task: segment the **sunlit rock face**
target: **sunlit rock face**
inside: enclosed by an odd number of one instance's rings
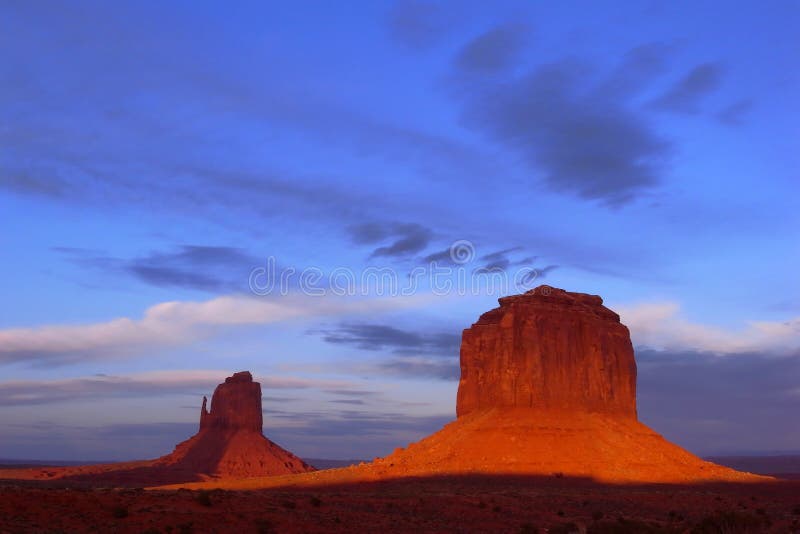
[[[369,477],[423,476],[433,474],[470,474],[554,476],[614,482],[762,481],[766,478],[712,464],[673,444],[637,420],[636,403],[636,366],[628,329],[621,322],[617,314],[605,307],[600,296],[569,292],[548,286],[541,286],[526,293],[499,299],[500,306],[483,314],[477,322],[463,332],[461,352],[461,376],[457,397],[457,419],[439,431],[361,469]]]
[[[604,306],[600,296],[569,292],[547,286],[541,286],[524,294],[499,299],[500,306],[482,315],[477,322],[463,332],[461,350],[461,375],[457,399],[457,415],[461,417],[474,411],[495,408],[532,408],[598,412],[636,418],[636,366],[628,329],[621,323],[618,315]]]

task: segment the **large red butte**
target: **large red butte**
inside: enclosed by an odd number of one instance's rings
[[[517,407],[598,412],[636,418],[636,364],[628,330],[620,321],[619,315],[605,307],[600,296],[569,292],[547,286],[541,286],[526,293],[499,299],[500,306],[482,315],[477,322],[463,332],[461,350],[461,375],[457,399],[457,413],[459,417],[480,409]]]

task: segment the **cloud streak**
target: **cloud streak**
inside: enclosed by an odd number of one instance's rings
[[[88,399],[120,397],[150,397],[160,395],[192,394],[197,395],[210,394],[216,386],[232,373],[228,370],[173,370],[169,371],[155,371],[116,376],[102,374],[76,378],[52,380],[12,380],[0,382],[0,405],[7,406],[33,405],[57,403]],[[260,377],[256,375],[255,380],[261,383],[263,389],[268,390],[318,389],[337,388],[351,396],[356,396],[362,391],[353,387],[350,382],[338,380],[326,380],[281,376]]]
[[[130,276],[150,285],[159,287],[182,288],[213,292],[246,290],[250,271],[264,262],[240,248],[224,246],[190,245],[183,245],[167,252],[152,252],[148,255],[127,259],[99,255],[92,251],[65,247],[56,247],[55,250],[65,255],[77,265]]]
[[[378,312],[409,306],[418,298],[408,297],[355,299],[328,296],[318,297],[295,295],[273,299],[233,295],[219,297],[204,301],[179,301],[165,302],[149,307],[141,319],[119,318],[105,322],[82,325],[50,325],[31,328],[16,328],[0,330],[0,363],[28,362],[34,364],[63,363],[128,355],[145,348],[179,346],[212,336],[220,329],[240,326],[259,325],[331,315],[335,316]]]
[[[668,111],[686,114],[696,114],[700,112],[700,105],[703,98],[718,88],[722,79],[722,67],[716,63],[709,62],[697,65],[684,75],[679,81],[653,102],[654,107]]]
[[[596,66],[584,61],[565,59],[536,67],[523,75],[513,77],[491,84],[463,98],[463,113],[465,122],[501,144],[522,154],[535,174],[541,177],[540,181],[551,190],[613,205],[625,203],[659,183],[662,169],[670,152],[670,144],[653,129],[645,116],[632,105],[632,89],[642,84],[633,82],[637,70],[649,81],[652,68],[650,62],[632,63],[627,59],[623,79],[619,69],[600,81],[593,81],[586,73],[596,70]]]
[[[689,321],[681,314],[680,305],[674,302],[658,302],[614,307],[630,330],[634,344],[658,349],[707,351],[717,353],[730,353],[759,351],[786,352],[800,348],[800,317],[775,322],[763,321],[750,321],[738,329],[727,329]]]
[[[385,243],[374,249],[369,257],[406,257],[411,256],[425,249],[432,239],[432,231],[427,227],[414,223],[391,223],[372,222],[353,225],[348,228],[351,239],[357,244],[370,244]]]
[[[400,329],[389,325],[370,323],[347,323],[338,325],[335,329],[324,329],[318,332],[327,343],[350,345],[362,350],[378,351],[386,349],[398,354],[420,354],[453,355],[458,354],[460,343],[460,334],[451,332],[426,333]]]
[[[508,69],[514,65],[517,61],[529,29],[525,24],[504,24],[496,27],[481,34],[462,47],[455,59],[455,65],[462,72],[473,74],[490,74]]]

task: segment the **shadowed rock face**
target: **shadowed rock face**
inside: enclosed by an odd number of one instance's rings
[[[177,445],[172,453],[153,460],[59,468],[50,475],[46,470],[32,478],[58,479],[75,484],[129,486],[151,486],[217,479],[283,475],[315,471],[314,467],[265,437],[262,432],[261,384],[254,382],[250,371],[236,373],[217,386],[212,397],[211,409],[208,411],[207,398],[203,397],[199,431],[193,436]]]
[[[217,386],[212,397],[210,411],[207,407],[207,399],[203,397],[199,432],[191,438],[177,445],[173,453],[157,460],[157,464],[189,472],[224,477],[243,477],[288,474],[315,470],[299,458],[275,444],[263,435],[262,396],[260,383],[254,382],[250,371],[236,373]]]
[[[208,429],[247,430],[262,432],[263,421],[260,383],[254,382],[250,372],[243,371],[225,379],[225,383],[218,385],[212,396],[212,408],[210,413],[207,409],[207,400],[204,396],[201,410],[200,431]]]
[[[621,323],[618,315],[604,306],[600,296],[569,292],[547,286],[541,286],[524,294],[499,299],[500,306],[482,315],[477,322],[463,332],[461,350],[461,375],[457,399],[457,415],[461,417],[477,410],[518,407],[604,413],[636,419],[636,366],[628,329]]]

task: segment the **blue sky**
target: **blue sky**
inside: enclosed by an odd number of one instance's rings
[[[699,453],[799,450],[800,340],[798,121],[800,7],[792,2],[697,2],[690,6],[669,2],[366,2],[359,3],[85,2],[10,2],[0,3],[0,233],[3,306],[0,317],[0,458],[118,459],[159,455],[194,431],[201,397],[233,371],[249,368],[264,386],[265,434],[303,456],[336,458],[381,456],[437,429],[454,415],[459,333],[501,297],[542,283],[601,295],[631,329],[639,363],[640,417],[669,438]],[[413,291],[398,297],[374,287],[343,298],[331,291],[331,273],[387,269],[402,283],[419,268],[428,269]],[[294,278],[285,293],[253,294],[250,273],[274,260],[277,272],[319,270],[319,297]],[[432,263],[438,266],[480,281],[478,291],[437,291],[428,277]],[[504,274],[507,284],[493,289],[473,271],[485,267]],[[452,263],[451,245],[464,244],[470,262]],[[522,271],[536,274],[523,285],[513,281]]]

